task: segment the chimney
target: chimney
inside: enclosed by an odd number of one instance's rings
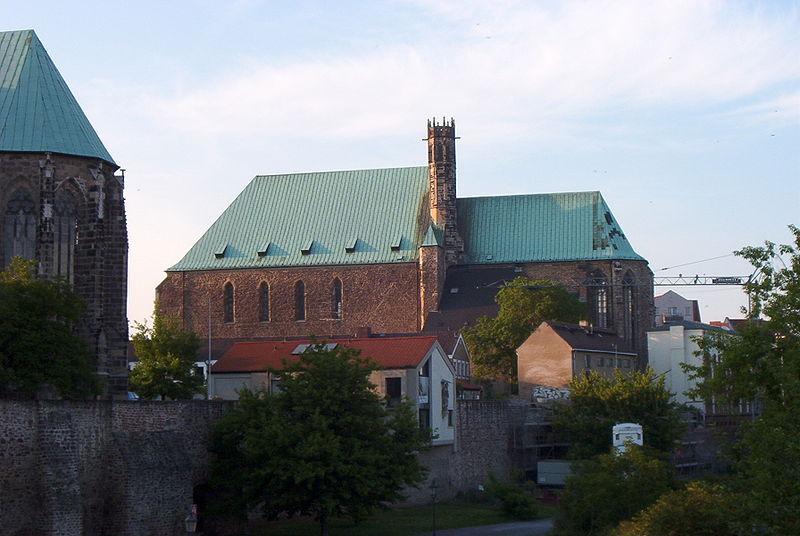
[[[365,326],[357,328],[356,338],[369,338],[373,335],[372,334],[371,328],[367,326]]]

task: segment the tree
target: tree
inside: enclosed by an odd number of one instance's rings
[[[698,341],[703,356],[718,355],[716,359],[706,359],[703,365],[696,367],[685,367],[698,382],[694,396],[733,405],[742,400],[758,402],[761,414],[751,423],[744,426],[735,450],[735,476],[742,489],[746,489],[758,522],[771,534],[800,534],[800,436],[800,229],[791,224],[789,228],[794,237],[793,244],[782,245],[766,242],[764,246],[747,247],[734,253],[750,261],[758,275],[745,285],[751,304],[746,327],[733,334],[712,333]]]
[[[212,449],[217,456],[212,471],[215,485],[228,491],[224,509],[239,512],[259,507],[270,517],[281,515],[310,515],[320,522],[321,534],[328,535],[328,523],[332,517],[345,515],[357,520],[375,509],[402,498],[402,488],[420,483],[426,472],[416,454],[430,444],[430,432],[420,427],[411,406],[405,402],[388,410],[368,379],[377,364],[359,356],[357,350],[338,346],[332,350],[318,344],[310,347],[294,362],[286,362],[281,370],[271,370],[280,384],[280,393],[241,391],[238,406],[214,425]]]
[[[86,343],[78,336],[77,331],[85,307],[80,297],[73,291],[68,283],[62,280],[37,280],[35,276],[37,262],[16,257],[0,275],[0,392],[5,396],[30,398],[45,387],[54,388],[62,397],[73,398],[96,394],[100,389],[95,375],[93,359]]]
[[[642,509],[650,505],[671,488],[672,480],[668,465],[660,459],[660,454],[635,445],[630,445],[622,454],[610,453],[602,454],[590,459],[572,463],[573,476],[567,478],[555,520],[554,535],[604,535],[622,521],[628,519]]]
[[[753,534],[752,528],[748,526],[752,515],[743,505],[747,503],[745,495],[731,492],[719,484],[701,481],[688,483],[681,489],[671,491],[663,495],[654,503],[634,516],[632,520],[621,523],[613,533],[613,536],[643,536],[658,535],[681,536],[743,536]]]
[[[139,361],[129,375],[130,389],[145,399],[152,399],[160,396],[162,400],[171,399],[190,399],[195,394],[205,392],[203,376],[196,373],[195,368],[200,341],[196,334],[182,329],[176,317],[164,316],[160,314],[156,305],[153,316],[152,328],[145,323],[135,323],[136,332],[131,338],[134,349]]]
[[[518,277],[499,290],[495,298],[500,310],[495,317],[486,316],[479,318],[473,326],[465,328],[462,332],[469,347],[474,373],[478,377],[498,379],[516,383],[517,377],[516,350],[542,321],[555,321],[576,322],[585,317],[586,307],[575,296],[562,287],[550,281],[532,280],[525,277]]]
[[[683,408],[672,400],[672,396],[664,384],[664,379],[648,368],[644,371],[635,371],[627,375],[617,370],[612,378],[605,377],[592,370],[589,374],[573,378],[569,385],[571,392],[568,404],[557,406],[554,421],[555,430],[564,435],[570,445],[570,457],[574,459],[584,459],[607,451],[611,443],[612,426],[619,423],[632,422],[642,425],[645,445],[665,453],[670,452],[682,429],[681,418]]]

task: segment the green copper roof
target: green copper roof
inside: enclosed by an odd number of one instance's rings
[[[418,250],[426,230],[428,166],[419,167],[256,176],[184,257],[167,271],[178,271],[243,268],[410,262],[418,259]]]
[[[0,151],[41,152],[53,152],[81,156],[96,157],[111,163],[115,163],[99,138],[33,30],[0,32]]]
[[[466,198],[458,200],[458,226],[465,245],[464,264],[487,264],[511,262],[531,262],[618,259],[641,260],[625,237],[599,192],[543,194]]]

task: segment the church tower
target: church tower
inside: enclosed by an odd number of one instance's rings
[[[443,233],[446,267],[458,263],[463,254],[463,241],[458,232],[457,217],[456,180],[455,123],[452,118],[448,121],[443,118],[442,123],[438,124],[436,119],[429,120],[427,127],[428,131],[429,207],[431,219]]]
[[[0,32],[0,201],[0,265],[4,268],[15,255],[38,260],[39,276],[45,278],[61,277],[70,282],[87,305],[80,335],[88,342],[96,357],[96,370],[110,397],[124,397],[127,391],[127,230],[123,196],[124,176],[115,174],[119,168],[102,143],[33,30]]]

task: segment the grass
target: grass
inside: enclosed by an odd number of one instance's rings
[[[330,536],[373,536],[377,534],[384,536],[410,536],[433,531],[433,510],[431,505],[425,506],[396,508],[376,513],[373,517],[358,524],[346,519],[336,519],[331,522]],[[504,514],[498,506],[485,503],[476,504],[457,502],[436,504],[436,530],[473,526],[487,525],[520,521]],[[300,519],[269,522],[261,521],[252,522],[250,528],[252,536],[317,536],[319,532],[319,525],[311,520]],[[551,517],[553,513],[553,506],[539,505],[539,518]]]

